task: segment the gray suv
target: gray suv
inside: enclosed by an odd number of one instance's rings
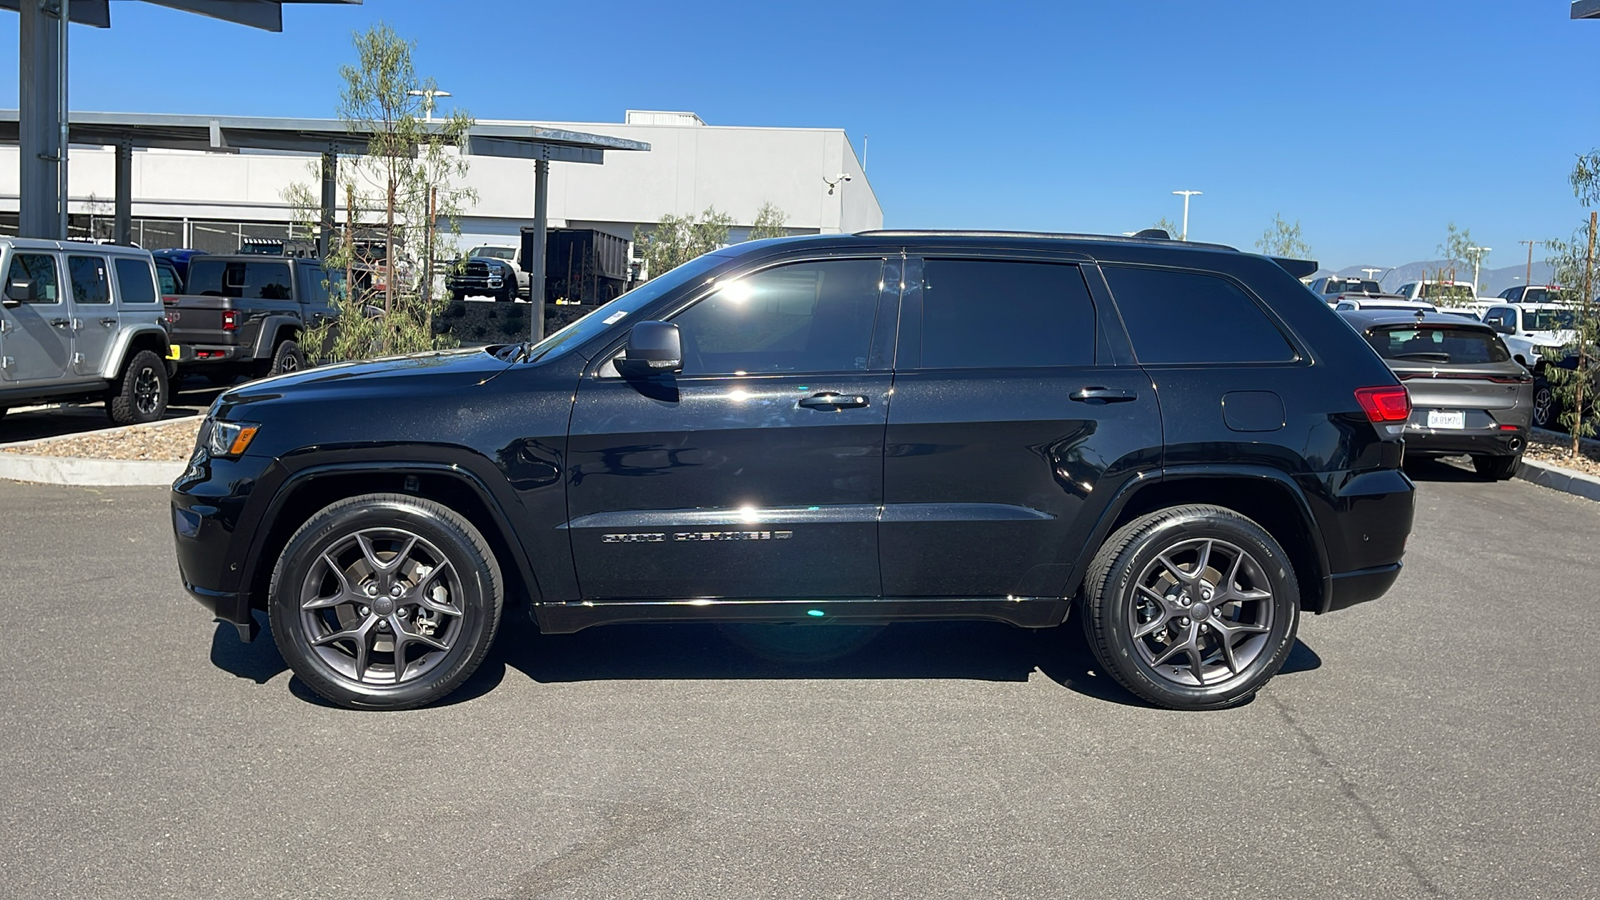
[[[169,388],[166,358],[169,348],[155,268],[150,252],[121,246],[0,237],[0,271],[6,274],[0,297],[0,416],[8,407],[41,402],[104,400],[109,418],[117,424],[137,424],[159,419],[166,410]]]

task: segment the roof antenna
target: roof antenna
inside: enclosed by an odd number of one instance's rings
[[[1159,228],[1147,228],[1134,233],[1132,237],[1140,239],[1153,239],[1171,240],[1171,235],[1166,231]]]

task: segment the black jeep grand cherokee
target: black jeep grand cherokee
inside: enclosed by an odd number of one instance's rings
[[[344,706],[397,709],[437,700],[462,683],[486,655],[506,603],[524,608],[547,634],[606,623],[679,620],[808,623],[990,618],[1030,628],[1060,625],[1075,611],[1104,667],[1137,696],[1171,708],[1221,708],[1253,695],[1283,664],[1303,611],[1324,612],[1379,597],[1396,579],[1413,515],[1413,486],[1400,469],[1408,395],[1367,343],[1289,274],[1294,264],[1214,246],[1135,238],[883,231],[751,242],[708,254],[644,285],[536,345],[494,347],[328,367],[240,386],[217,400],[172,499],[178,558],[187,589],[249,641],[261,607],[288,665],[313,689]]]

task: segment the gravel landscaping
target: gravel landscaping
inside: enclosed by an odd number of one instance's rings
[[[1570,455],[1571,445],[1570,438],[1565,435],[1550,435],[1536,432],[1531,436],[1525,452],[1525,458],[1558,466],[1600,478],[1600,443],[1593,440],[1583,440],[1580,455],[1575,457]]]
[[[151,424],[98,431],[18,445],[0,447],[0,452],[38,456],[85,458],[89,459],[179,461],[188,459],[193,449],[202,418],[194,416]]]

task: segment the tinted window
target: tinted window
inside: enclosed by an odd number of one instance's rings
[[[155,303],[157,298],[156,286],[152,276],[152,266],[144,260],[119,258],[114,261],[121,303]]]
[[[1510,354],[1495,333],[1475,328],[1460,328],[1449,326],[1397,326],[1371,329],[1365,337],[1383,358],[1409,361],[1470,364],[1509,361]]]
[[[300,265],[297,269],[297,274],[300,284],[300,300],[313,307],[326,307],[329,302],[329,280],[320,267],[309,265]]]
[[[101,257],[81,256],[68,256],[69,274],[74,302],[81,304],[109,304],[111,297],[105,259]]]
[[[877,260],[840,260],[779,266],[728,283],[671,319],[682,329],[685,375],[852,371],[866,369],[880,285],[882,263]]]
[[[56,303],[59,299],[59,283],[57,269],[54,257],[48,254],[15,253],[12,258],[8,274],[8,284],[12,281],[32,281],[35,285],[35,303]]]
[[[161,295],[173,295],[183,293],[176,269],[169,264],[157,263],[156,269]]]
[[[248,299],[285,300],[292,299],[289,266],[282,262],[256,262],[213,260],[196,260],[191,262],[187,290],[192,294]]]
[[[1108,267],[1104,271],[1141,364],[1280,362],[1296,359],[1295,351],[1257,303],[1236,286],[1220,277],[1182,271]]]
[[[923,313],[920,367],[925,368],[957,368],[1087,366],[1094,363],[1095,315],[1085,284],[1076,266],[1025,262],[928,259],[924,262]]]

